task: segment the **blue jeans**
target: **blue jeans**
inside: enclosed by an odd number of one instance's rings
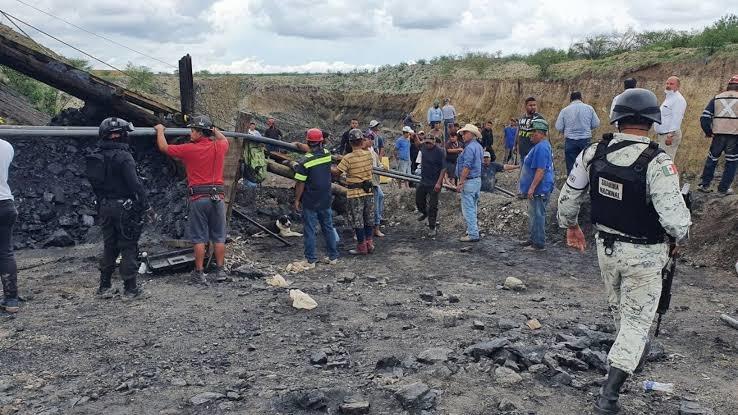
[[[332,260],[338,258],[339,255],[337,245],[337,234],[333,226],[332,219],[332,210],[330,208],[323,210],[317,210],[303,209],[304,231],[304,255],[309,263],[314,263],[318,260],[316,252],[316,235],[318,223],[320,225],[322,233],[324,237],[328,253],[328,257]]]
[[[444,119],[443,124],[444,122],[444,135],[445,141],[448,141],[449,139],[449,131],[448,133],[449,126],[453,125],[455,121],[455,119]]]
[[[479,231],[477,221],[477,208],[479,200],[481,188],[481,178],[476,178],[472,179],[467,179],[464,184],[461,194],[461,201],[462,213],[467,226],[467,235],[473,239],[479,239]]]
[[[571,171],[575,163],[577,156],[585,149],[590,145],[592,139],[579,139],[575,140],[567,138],[565,141],[565,159],[567,171],[567,176]]]
[[[374,187],[375,211],[375,226],[379,226],[381,222],[383,216],[384,200],[384,194],[380,185]]]
[[[725,192],[729,189],[734,179],[738,165],[738,136],[733,135],[715,134],[713,138],[709,152],[704,167],[701,179],[701,185],[708,188],[714,177],[714,173],[720,156],[724,151],[725,154],[725,169],[718,187],[718,191]]]
[[[528,201],[529,231],[529,240],[538,248],[543,248],[545,245],[545,234],[546,208],[551,194],[538,194],[534,195],[533,199]]]

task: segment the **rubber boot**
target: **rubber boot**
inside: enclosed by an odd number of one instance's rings
[[[353,249],[348,252],[352,255],[366,255],[368,254],[368,250],[366,241],[362,241],[364,242],[357,243],[357,245],[356,249]]]
[[[374,252],[375,248],[373,241],[373,238],[367,238],[366,240],[367,252],[368,254],[372,254]]]
[[[0,303],[0,309],[1,309],[9,313],[15,313],[19,311],[19,307],[17,285],[17,272],[12,274],[5,274],[0,277],[2,281],[4,296],[3,300]]]
[[[618,402],[620,389],[628,377],[627,373],[617,368],[611,366],[608,373],[608,377],[606,382],[601,388],[599,396],[596,401],[594,407],[595,413],[602,415],[613,415],[618,414],[621,408]]]
[[[644,347],[643,353],[635,370],[634,373],[640,373],[643,369],[644,366],[647,361],[648,355],[650,351],[651,345],[651,340],[649,339],[646,343]]]

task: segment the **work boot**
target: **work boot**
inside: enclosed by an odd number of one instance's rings
[[[116,290],[113,289],[111,280],[112,278],[112,274],[105,274],[101,273],[100,278],[100,284],[98,289],[96,293],[97,297],[103,299],[110,299],[116,294]]]
[[[216,281],[220,281],[225,279],[226,278],[226,274],[224,269],[225,268],[216,266],[215,268],[214,277]]]
[[[372,254],[374,252],[375,248],[372,237],[365,240],[367,241],[366,242],[367,252],[368,254]]]
[[[324,257],[321,261],[323,264],[330,265],[336,265],[338,262],[338,258],[336,258],[332,259],[328,257]]]
[[[428,235],[429,238],[435,238],[437,235],[437,230],[434,228],[433,228],[429,230]]]
[[[724,191],[718,190],[718,194],[721,196],[725,197],[726,196],[733,195],[734,193],[734,192],[732,188],[728,188],[728,189]]]
[[[207,287],[211,286],[210,285],[204,274],[203,270],[193,270],[191,274],[190,282],[194,285],[203,285]]]
[[[9,313],[15,313],[19,311],[18,295],[17,288],[17,272],[12,274],[5,274],[0,277],[3,287],[4,297],[2,301],[0,301],[0,309],[1,309]]]
[[[375,226],[373,232],[373,236],[380,237],[384,237],[385,235],[386,234],[382,233],[379,226]]]
[[[643,369],[644,366],[647,361],[648,355],[650,351],[651,345],[651,341],[649,338],[645,343],[643,352],[638,364],[635,370],[634,369],[634,373],[640,373]]]
[[[616,415],[620,410],[620,406],[618,403],[620,389],[628,377],[627,373],[617,368],[610,366],[606,383],[601,388],[599,396],[594,404],[595,413],[602,415]]]
[[[143,296],[143,290],[137,286],[136,280],[136,276],[123,280],[124,288],[123,299],[132,299]]]
[[[368,250],[366,241],[359,243],[357,243],[356,249],[353,249],[348,252],[352,255],[366,255],[368,254]]]
[[[421,214],[417,219],[418,222],[422,222],[423,221],[427,218],[427,214],[423,213],[421,213]]]
[[[705,185],[701,184],[699,186],[698,184],[697,190],[704,193],[709,193],[712,191],[709,187],[709,185]]]

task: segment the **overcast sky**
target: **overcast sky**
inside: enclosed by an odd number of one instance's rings
[[[75,24],[175,65],[183,54],[192,54],[194,69],[238,73],[346,70],[427,59],[435,56],[479,51],[511,53],[524,53],[547,47],[564,48],[590,34],[625,30],[684,29],[700,29],[731,11],[736,12],[735,0],[688,1],[684,0],[632,0],[610,1],[576,0],[512,0],[500,1],[478,0],[325,0],[73,0],[23,0],[28,3]],[[169,71],[173,68],[97,38],[43,14],[15,0],[0,0],[0,8],[116,66],[124,66],[129,61],[163,71]],[[81,57],[78,53],[31,29],[20,26],[37,41],[69,57]],[[96,68],[104,68],[100,62],[92,62]],[[0,15],[0,23],[10,24]]]

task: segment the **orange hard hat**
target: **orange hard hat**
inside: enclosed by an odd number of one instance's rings
[[[320,129],[316,128],[312,128],[307,131],[306,138],[308,142],[322,142],[323,140],[323,133]]]

